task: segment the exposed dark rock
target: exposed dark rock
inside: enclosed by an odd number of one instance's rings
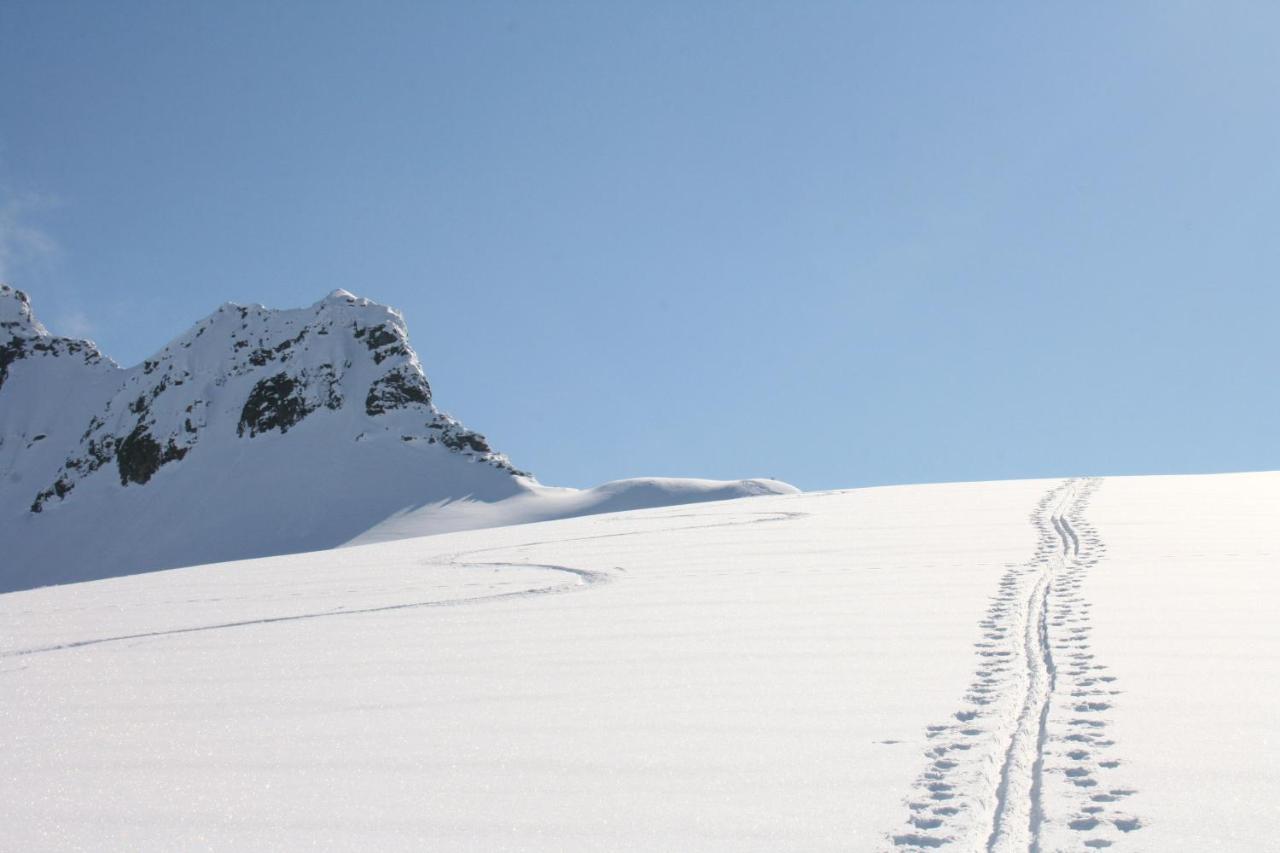
[[[375,416],[412,404],[430,405],[431,393],[429,385],[421,373],[408,373],[395,369],[385,375],[372,384],[366,398],[366,413]]]
[[[367,336],[365,340],[366,346],[371,350],[375,350],[387,345],[395,343],[399,340],[398,336],[387,328],[385,324],[372,327],[367,330]]]
[[[110,461],[114,456],[118,442],[115,436],[107,436],[101,441],[90,439],[87,446],[87,451],[90,471],[95,470]]]
[[[259,347],[252,352],[248,357],[249,362],[256,367],[260,367],[274,361],[288,361],[287,353],[291,348],[305,339],[307,333],[305,329],[293,338],[284,341],[272,348],[266,347],[259,341]]]
[[[8,377],[10,365],[25,356],[26,352],[21,339],[15,338],[0,346],[0,388],[3,388],[4,384]]]
[[[304,389],[297,380],[285,373],[280,373],[257,382],[243,407],[236,434],[243,436],[247,430],[250,436],[277,429],[283,434],[313,410],[302,395]]]
[[[88,426],[81,438],[82,443],[88,440],[92,433],[104,425],[103,420],[96,415],[92,417]]]
[[[116,461],[122,485],[127,485],[131,482],[139,484],[145,484],[159,469],[165,463],[182,459],[190,448],[179,448],[171,439],[167,445],[163,446],[150,435],[145,424],[139,424],[128,436],[119,443],[116,452]]]
[[[372,353],[375,364],[381,364],[384,360],[393,356],[400,355],[408,356],[409,350],[403,345],[398,345],[376,350]]]
[[[479,453],[488,453],[493,451],[482,434],[463,429],[443,431],[440,441],[447,447],[456,451],[470,450]]]
[[[296,344],[300,343],[305,339],[307,331],[304,328],[298,335],[291,339],[287,339],[275,347],[274,351],[277,353],[282,353],[288,350]]]

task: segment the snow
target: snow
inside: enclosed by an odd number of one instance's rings
[[[1280,844],[1280,613],[1280,576],[1276,571],[1280,547],[1280,474],[1107,479],[1091,510],[1109,546],[1105,567],[1089,580],[1098,632],[1094,640],[1096,655],[1123,676],[1123,692],[1113,709],[1109,732],[1123,749],[1126,785],[1143,792],[1141,814],[1150,824],[1139,850],[1270,850]]]
[[[1279,836],[1280,631],[1275,616],[1280,473],[931,485],[756,497],[408,538],[327,551],[203,566],[0,595],[0,777],[7,781],[0,814],[11,849],[224,849],[372,848],[474,850],[742,850],[1099,849],[1160,851],[1267,850]]]
[[[768,479],[725,481],[687,478],[666,478],[650,477],[614,481],[589,489],[576,489],[528,484],[528,491],[499,501],[455,500],[437,502],[397,513],[355,537],[347,544],[356,545],[469,529],[505,526],[603,513],[768,495],[798,494],[799,490],[784,482]]]

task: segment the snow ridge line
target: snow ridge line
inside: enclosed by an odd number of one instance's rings
[[[1084,508],[1100,481],[1070,479],[1052,489],[1040,499],[1030,519],[1040,534],[1036,552],[1028,563],[1008,565],[981,626],[983,639],[975,644],[979,664],[962,709],[953,714],[954,722],[927,727],[927,765],[908,800],[908,827],[889,836],[888,851],[925,851],[945,847],[987,853],[1087,850],[1111,847],[1120,835],[1141,827],[1141,821],[1110,806],[1134,791],[1117,787],[1098,793],[1098,774],[1109,773],[1121,763],[1100,753],[1115,745],[1104,733],[1106,720],[1090,715],[1105,711],[1111,703],[1094,697],[1120,693],[1088,650],[1088,605],[1079,594],[1084,572],[1097,563],[1105,547],[1083,518]]]

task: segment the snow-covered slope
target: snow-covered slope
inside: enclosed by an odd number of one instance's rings
[[[528,492],[495,502],[469,500],[447,501],[397,513],[347,543],[357,545],[461,530],[503,526],[595,514],[756,496],[797,494],[796,488],[780,481],[767,479],[724,481],[682,478],[636,478],[607,483],[591,489],[579,489],[533,486]]]
[[[633,482],[612,487],[612,498],[571,498],[572,490],[548,489],[516,469],[480,435],[435,408],[428,382],[398,312],[340,290],[303,310],[275,310],[227,303],[142,364],[125,370],[101,355],[92,343],[51,336],[35,318],[25,293],[0,285],[0,528],[7,552],[0,566],[0,591],[197,563],[328,548],[350,540],[393,516],[416,531],[430,529],[433,511],[452,504],[438,530],[619,508],[794,489],[771,483]]]
[[[465,532],[0,595],[0,824],[12,849],[300,849],[864,851],[1267,851],[1280,836],[1280,625],[1274,617],[1280,596],[1280,474],[913,486],[725,501]]]

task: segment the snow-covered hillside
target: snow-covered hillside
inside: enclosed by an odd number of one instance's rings
[[[679,478],[635,478],[607,483],[590,489],[555,488],[538,485],[521,494],[496,502],[468,500],[443,502],[397,513],[347,543],[355,545],[469,529],[494,527],[603,513],[767,495],[796,494],[798,490],[786,483],[768,479],[725,481]]]
[[[732,483],[628,481],[611,487],[612,500],[542,486],[490,447],[485,438],[436,408],[428,382],[397,311],[339,290],[306,309],[284,310],[226,304],[137,367],[122,369],[87,342],[52,336],[36,319],[25,293],[0,285],[0,528],[7,552],[0,566],[0,591],[125,574],[164,567],[327,548],[347,542],[392,517],[402,530],[451,529],[644,505],[795,490],[769,480]],[[432,523],[430,516],[448,503],[447,519]],[[395,535],[384,525],[378,538]]]
[[[1280,473],[910,486],[705,503],[433,536],[0,595],[0,820],[9,849],[297,849],[865,851],[1265,851],[1280,837],[1280,627],[1277,623]]]

